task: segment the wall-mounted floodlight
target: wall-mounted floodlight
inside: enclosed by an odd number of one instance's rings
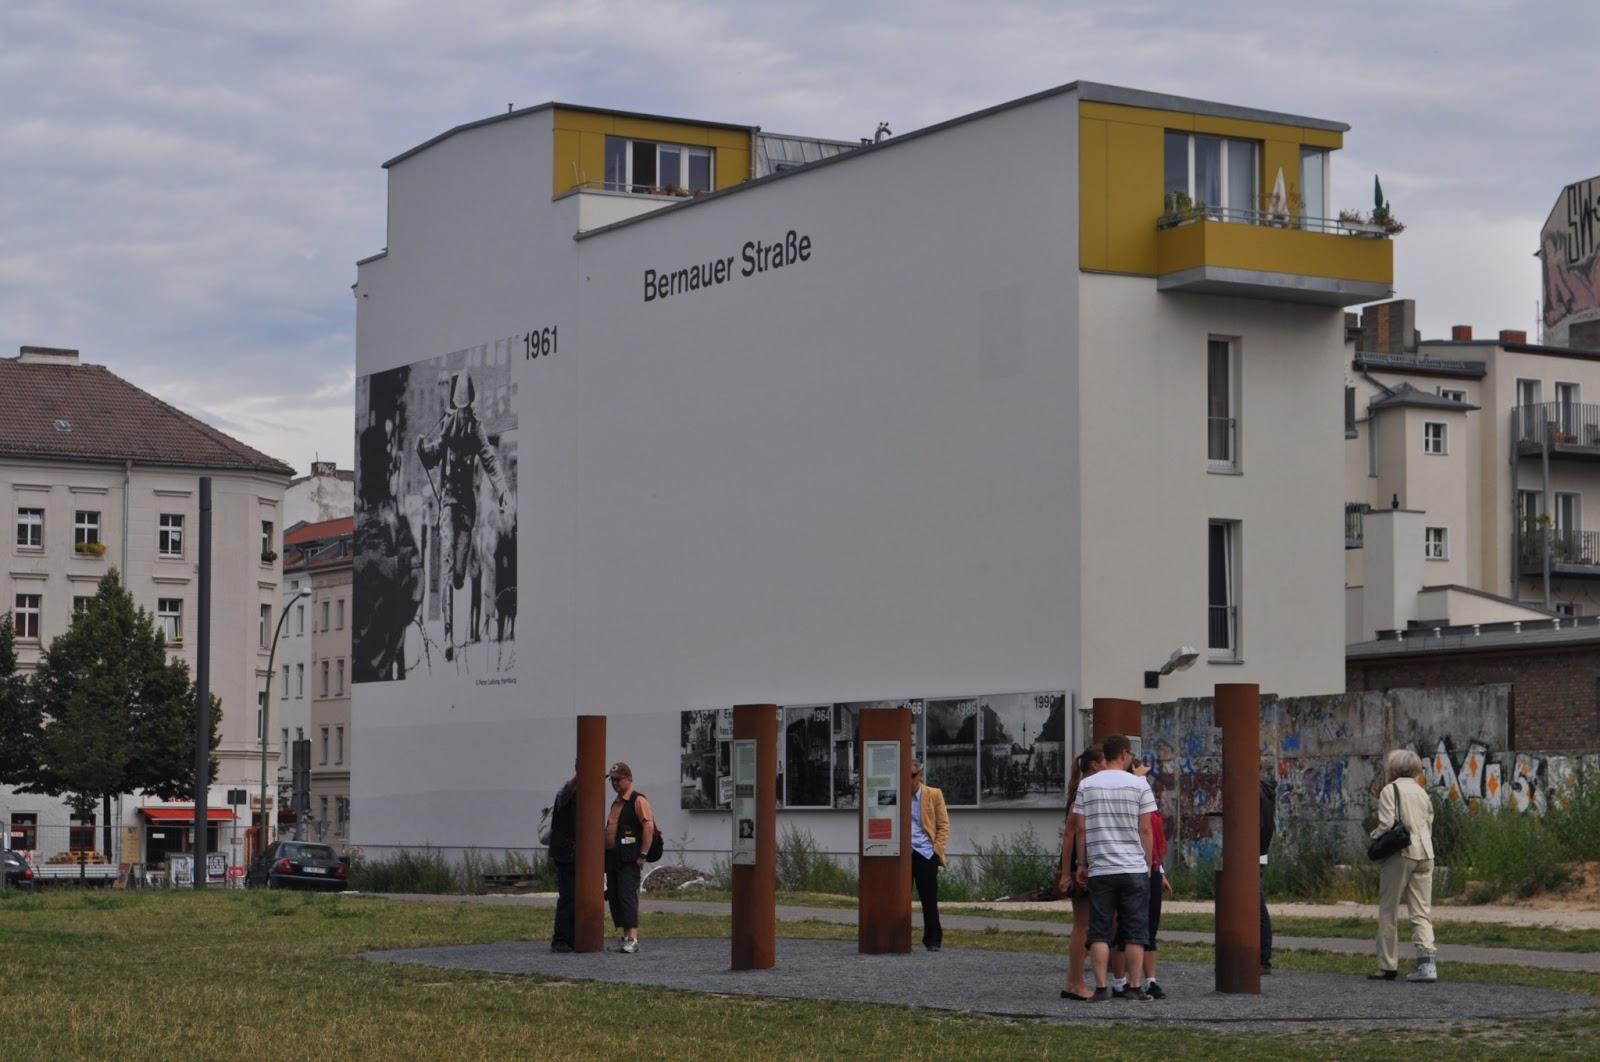
[[[1198,658],[1199,654],[1195,648],[1188,646],[1181,646],[1175,650],[1159,670],[1145,672],[1145,689],[1155,689],[1159,687],[1159,677],[1178,671],[1185,670],[1192,666]]]

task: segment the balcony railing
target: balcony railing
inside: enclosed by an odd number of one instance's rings
[[[1512,410],[1511,433],[1520,452],[1540,451],[1547,443],[1552,449],[1570,448],[1593,449],[1600,453],[1600,405],[1559,401],[1518,405]]]
[[[1210,605],[1209,610],[1208,653],[1212,659],[1231,659],[1237,655],[1238,643],[1237,633],[1238,615],[1238,605]]]
[[[1207,417],[1207,453],[1208,461],[1212,467],[1232,470],[1237,463],[1237,452],[1235,442],[1237,423],[1236,418]]]
[[[1382,226],[1365,222],[1282,213],[1259,209],[1209,206],[1196,207],[1164,213],[1157,221],[1158,230],[1172,228],[1203,219],[1278,228],[1387,239],[1389,232]]]
[[[1561,529],[1523,530],[1519,537],[1519,569],[1523,575],[1540,574],[1543,569],[1545,550],[1549,550],[1552,571],[1571,571],[1575,569],[1595,568],[1595,574],[1600,574],[1600,531],[1588,531]]]
[[[1345,549],[1356,549],[1363,548],[1364,540],[1364,514],[1371,511],[1371,506],[1366,503],[1345,503]]]

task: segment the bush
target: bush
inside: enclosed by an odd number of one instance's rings
[[[349,887],[362,891],[394,893],[450,893],[463,891],[455,869],[446,862],[441,852],[431,848],[416,852],[401,850],[396,855],[375,859],[363,859],[352,863],[349,873]]]
[[[789,826],[784,829],[776,845],[777,877],[778,888],[783,890],[835,894],[854,896],[857,892],[858,880],[854,871],[835,861],[829,854],[821,851],[812,833]]]
[[[1211,900],[1215,898],[1215,876],[1220,867],[1216,862],[1204,861],[1192,866],[1176,864],[1176,860],[1168,859],[1166,869],[1168,878],[1172,885],[1175,898],[1186,900]]]
[[[1509,894],[1522,898],[1563,883],[1569,874],[1564,864],[1565,853],[1554,835],[1555,831],[1540,818],[1508,807],[1497,812],[1477,815],[1462,840],[1468,876],[1476,887],[1469,890],[1469,901],[1492,899]]]
[[[1264,874],[1264,886],[1267,895],[1275,899],[1320,899],[1331,895],[1340,876],[1339,845],[1336,836],[1325,831],[1309,831],[1300,835],[1292,846],[1281,845],[1271,857]]]
[[[525,854],[515,850],[507,850],[500,856],[480,854],[473,850],[464,852],[460,872],[461,883],[466,892],[478,894],[486,890],[485,877],[493,875],[516,875],[536,891],[552,892],[557,890],[557,874],[553,861],[536,854]]]
[[[1042,891],[1053,896],[1060,859],[1060,844],[1053,850],[1044,849],[1030,824],[1015,834],[1000,836],[989,847],[973,844],[974,855],[964,870],[975,871],[975,885],[979,899],[997,899],[1015,896],[1032,897]]]
[[[1560,846],[1566,859],[1577,861],[1600,861],[1600,780],[1590,776],[1577,791],[1571,804],[1564,807],[1555,807],[1547,812],[1546,821],[1550,832]]]

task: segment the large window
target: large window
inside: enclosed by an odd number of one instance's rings
[[[1300,151],[1302,208],[1301,213],[1302,218],[1319,219],[1329,217],[1327,205],[1328,164],[1329,152],[1325,149],[1301,147]]]
[[[259,609],[259,616],[258,631],[259,639],[258,643],[260,648],[269,648],[269,642],[271,626],[271,604],[260,604]]]
[[[1575,533],[1581,531],[1581,497],[1578,493],[1558,492],[1554,496],[1554,527],[1558,537],[1564,540],[1568,539]]]
[[[159,598],[157,610],[158,624],[168,643],[182,642],[182,600],[173,598]]]
[[[289,690],[291,673],[290,664],[283,664],[282,683],[282,687],[280,693],[280,700],[287,700],[289,696]]]
[[[296,699],[303,699],[304,695],[304,684],[305,667],[304,663],[296,663]]]
[[[1210,339],[1208,344],[1207,387],[1207,459],[1210,470],[1230,472],[1238,470],[1237,435],[1238,422],[1235,410],[1235,390],[1234,381],[1235,345],[1233,341],[1224,339]]]
[[[1238,602],[1236,578],[1236,556],[1237,522],[1211,521],[1208,530],[1208,572],[1209,594],[1208,650],[1211,659],[1235,659],[1238,655]]]
[[[329,761],[329,727],[324,726],[320,728],[320,764],[326,766]]]
[[[183,538],[184,518],[182,514],[163,513],[159,515],[158,536],[158,555],[164,558],[179,558],[183,556],[184,543]]]
[[[86,546],[101,543],[101,514],[97,511],[76,510],[75,514],[74,535],[75,546]]]
[[[668,192],[708,192],[713,188],[714,150],[709,148],[607,136],[605,146],[605,185],[607,189],[647,193],[655,191]]]
[[[26,507],[19,507],[17,511],[16,526],[16,546],[22,549],[43,549],[44,510],[40,508]]]
[[[330,662],[326,659],[321,662],[321,669],[320,696],[326,698],[329,694],[330,685],[329,681],[330,677]]]
[[[335,603],[336,629],[343,629],[345,622],[345,600],[342,598],[338,598]]]
[[[40,637],[41,594],[16,594],[13,613],[14,635],[17,640],[37,641]]]
[[[345,729],[342,725],[335,728],[336,734],[336,753],[335,764],[343,764],[345,753]]]
[[[336,677],[335,696],[343,696],[345,691],[345,663],[344,659],[340,658],[336,660]]]
[[[1197,208],[1203,204],[1211,217],[1254,220],[1259,209],[1258,144],[1253,141],[1174,131],[1165,134],[1164,191],[1168,197],[1187,196]]]
[[[1589,443],[1590,440],[1580,438],[1583,418],[1580,402],[1580,385],[1576,383],[1558,382],[1554,384],[1559,426],[1559,430],[1571,438],[1563,441]]]

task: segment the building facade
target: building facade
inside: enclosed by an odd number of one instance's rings
[[[1225,681],[1253,681],[1283,696],[1343,688],[1336,412],[1304,396],[1331,392],[1341,375],[1343,307],[1390,294],[1393,248],[1385,236],[1327,220],[1322,188],[1346,127],[1336,122],[1077,82],[966,117],[756,176],[760,130],[548,105],[457,128],[389,162],[389,245],[358,265],[357,493],[352,722],[363,743],[351,780],[359,845],[532,845],[530,815],[570,773],[574,715],[606,713],[611,754],[626,760],[693,849],[724,850],[718,719],[683,714],[749,702],[785,705],[785,815],[832,851],[854,851],[850,718],[866,703],[912,704],[932,784],[972,788],[956,851],[1027,824],[1056,829],[1062,750],[1086,739],[1078,712],[1097,696],[1193,697]],[[1184,646],[1200,660],[1147,692],[1145,676]]]
[[[237,856],[252,807],[226,803],[229,789],[256,788],[260,766],[261,708],[282,574],[278,555],[283,490],[293,470],[122,381],[101,366],[83,363],[75,350],[23,346],[18,358],[0,359],[0,491],[8,519],[7,563],[0,570],[0,610],[11,613],[21,669],[30,672],[51,640],[66,630],[107,572],[116,569],[137,603],[165,630],[170,654],[195,666],[201,476],[213,478],[211,689],[222,705],[218,776],[209,796],[219,849]],[[108,845],[104,823],[71,823],[61,802],[0,788],[0,804],[12,825],[12,842],[27,841],[42,858],[85,845],[128,862],[155,861],[185,830],[144,831],[138,795],[127,796]],[[275,761],[280,750],[270,742],[268,758]]]

